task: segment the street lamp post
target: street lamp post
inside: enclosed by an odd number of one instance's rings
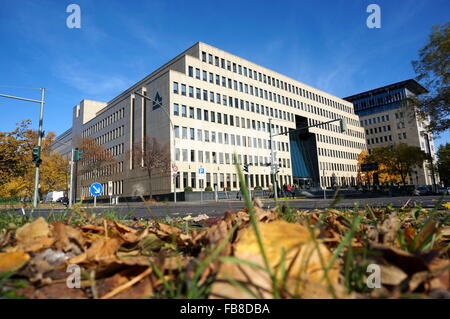
[[[42,137],[43,133],[42,130],[43,124],[44,100],[45,92],[45,88],[40,88],[41,92],[41,100],[37,100],[24,98],[13,96],[8,95],[0,94],[3,97],[15,99],[27,101],[31,102],[40,103],[40,114],[39,118],[38,139],[38,147],[40,152],[42,141]],[[36,161],[35,172],[34,188],[33,205],[33,209],[37,208],[38,203],[39,189],[39,167],[40,163]]]
[[[430,143],[428,134],[424,132],[422,132],[423,137],[424,137],[427,144],[428,152],[428,157],[430,164],[431,173],[432,181],[432,188],[433,192],[436,192],[436,185],[435,174],[434,170],[433,159],[431,151]]]

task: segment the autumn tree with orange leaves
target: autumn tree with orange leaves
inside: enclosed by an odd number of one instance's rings
[[[37,145],[37,132],[29,128],[31,124],[31,120],[26,120],[17,124],[17,126],[12,132],[0,132],[0,196],[8,198],[15,197],[31,197],[33,193],[34,181],[34,170],[35,166],[32,160],[32,148]],[[68,160],[52,150],[52,144],[54,143],[55,133],[50,132],[43,138],[41,148],[41,156],[42,162],[40,166],[40,187],[39,191],[41,196],[48,192],[58,190],[66,190],[68,181]]]

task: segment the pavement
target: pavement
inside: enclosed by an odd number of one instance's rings
[[[174,217],[179,216],[206,214],[211,217],[216,216],[222,216],[225,211],[238,211],[244,207],[244,202],[237,200],[221,200],[217,202],[213,201],[193,202],[174,202],[152,204],[146,205],[141,202],[123,203],[116,205],[99,204],[94,208],[92,204],[83,207],[90,212],[101,213],[107,211],[112,211],[117,214],[124,216],[128,216],[140,218],[149,218],[153,215],[160,217],[170,216]],[[389,204],[396,208],[404,206],[406,204],[412,206],[416,204],[426,208],[433,208],[443,196],[405,196],[403,197],[388,197],[374,198],[352,199],[344,199],[338,202],[335,206],[337,208],[354,208],[355,206],[364,207],[367,205],[374,207],[383,207]],[[298,209],[323,209],[329,207],[332,203],[332,199],[287,199],[277,201]],[[60,213],[65,211],[64,207],[55,209],[44,208],[35,210],[35,214],[40,215],[44,217],[51,213]],[[268,200],[262,200],[263,207],[269,209],[274,207],[276,203],[273,199]],[[450,202],[450,196],[446,195],[443,202]],[[22,214],[22,209],[17,209],[18,213]],[[30,212],[29,208],[26,213]]]

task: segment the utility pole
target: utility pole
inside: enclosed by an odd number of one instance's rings
[[[272,124],[272,120],[273,119],[269,118],[269,130],[270,140],[271,160],[271,171],[274,194],[274,198],[276,202],[278,198],[278,196],[277,192],[278,192],[277,182],[276,175],[276,171],[275,154],[273,148],[273,143]]]
[[[71,151],[70,170],[70,185],[69,190],[70,188],[69,195],[69,207],[72,207],[73,201],[73,173],[74,169],[75,151],[73,147]]]
[[[24,98],[13,96],[8,95],[0,94],[3,97],[15,99],[27,101],[31,102],[40,103],[40,115],[39,119],[38,140],[38,154],[40,155],[42,140],[43,130],[42,132],[43,120],[44,104],[45,88],[40,88],[41,92],[41,100],[37,100]],[[36,209],[38,204],[39,190],[39,172],[40,158],[37,158],[35,168],[34,194],[33,199],[33,209]]]
[[[430,144],[429,137],[427,133],[423,132],[423,135],[427,144],[428,152],[428,157],[430,164],[432,179],[432,188],[433,192],[436,192],[436,185],[434,168],[433,161]]]
[[[41,88],[41,92],[40,111],[39,125],[38,134],[38,145],[39,149],[41,149],[42,139],[43,116],[44,106],[44,100],[45,88]],[[38,203],[39,191],[39,167],[40,163],[36,163],[35,170],[35,180],[34,191],[33,204],[33,208],[37,208]]]

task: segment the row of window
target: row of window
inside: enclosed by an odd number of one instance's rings
[[[373,134],[375,134],[385,132],[391,131],[391,126],[389,125],[383,125],[385,126],[376,127],[368,129],[366,129],[366,135]]]
[[[175,180],[175,187],[178,189],[183,189],[186,187],[191,187],[194,189],[207,187],[213,189],[217,186],[220,191],[227,189],[238,189],[239,186],[238,181],[237,174],[217,173],[205,173],[205,180],[198,180],[196,172],[180,172]],[[245,178],[247,185],[251,188],[257,187],[268,188],[272,185],[271,180],[271,176],[267,174],[246,174]],[[279,175],[279,184],[283,185],[286,184],[291,184],[291,176],[287,175]]]
[[[233,81],[222,76],[222,86],[230,88],[240,92],[244,92],[271,101],[322,116],[332,119],[337,118],[342,116],[328,110],[313,105],[275,94],[266,90],[255,88],[241,82]],[[227,106],[233,107],[233,100],[234,102],[234,107],[244,110],[264,114],[264,106],[261,104],[261,113],[259,110],[259,104],[253,105],[253,103],[245,102],[245,109],[244,106],[244,100],[241,99],[239,105],[239,99],[206,90],[191,86],[188,87],[188,93],[186,84],[181,84],[181,92],[179,89],[179,82],[173,82],[173,93],[194,98],[194,88],[195,90],[195,98]],[[287,113],[285,112],[274,108],[275,112],[271,111],[270,116],[290,121],[294,121],[294,116],[288,112],[288,114],[283,116],[279,115],[278,112]],[[359,126],[359,121],[344,116],[348,124],[352,125]],[[214,84],[214,73],[210,73],[210,82]],[[220,79],[219,75],[216,75],[216,84],[220,85]],[[269,113],[266,106],[266,115],[269,115]]]
[[[181,113],[180,110],[180,105],[177,103],[173,103],[173,114],[177,116],[188,117],[194,119],[202,120],[227,125],[264,131],[269,132],[269,124],[262,121],[259,121],[241,118],[235,116],[213,111],[203,110],[199,108],[189,107],[185,105],[181,105]],[[338,125],[331,123],[321,125],[321,128],[330,131],[339,133],[340,129]],[[279,125],[272,124],[272,132],[275,134],[288,131],[290,128]],[[363,133],[348,128],[346,134],[355,137],[363,138]],[[308,119],[308,125],[315,125],[321,122],[313,119]]]
[[[318,154],[321,156],[333,157],[337,158],[346,159],[351,159],[356,160],[358,155],[357,153],[353,153],[344,151],[340,151],[335,149],[331,149],[321,148],[319,146],[318,150]]]
[[[403,90],[395,93],[393,93],[381,95],[374,97],[373,96],[358,100],[352,103],[354,103],[355,110],[357,111],[378,106],[387,104],[401,101],[405,98],[405,94]]]
[[[109,176],[124,172],[123,171],[123,161],[122,161],[107,165],[103,167],[98,171],[94,172],[95,171],[91,171],[81,174],[81,180],[83,181],[92,179],[103,176]]]
[[[239,109],[253,112],[289,121],[294,121],[294,115],[288,112],[279,110],[276,108],[269,108],[269,107],[253,103],[229,96],[211,91],[205,90],[206,89],[195,88],[195,98],[206,101],[226,106],[234,107]],[[194,98],[194,87],[189,86],[189,97]],[[174,93],[178,93],[178,83],[174,81]],[[183,90],[184,84],[182,84],[182,88],[181,95],[185,95]],[[309,110],[309,104],[305,103],[305,110],[307,105]],[[301,109],[303,109],[303,104],[301,101]]]
[[[353,141],[331,136],[320,134],[316,134],[317,138],[319,142],[326,143],[334,145],[338,145],[346,147],[355,148],[359,150],[364,149],[366,144]]]
[[[181,127],[181,138],[205,142],[210,142],[214,143],[234,145],[238,146],[258,148],[263,149],[270,149],[270,141],[268,140],[254,137],[242,136],[238,135],[212,131],[207,130],[197,129],[197,134],[195,134],[195,128]],[[279,151],[289,152],[289,143],[285,142],[279,142],[273,141],[273,148]],[[174,127],[174,138],[180,138],[180,127],[176,125]]]
[[[124,127],[123,125],[121,126],[116,128],[94,139],[95,140],[97,144],[102,145],[116,139],[117,138],[122,137],[124,134]]]
[[[286,82],[256,71],[236,63],[220,58],[220,67],[219,64],[219,57],[214,55],[214,65],[213,62],[213,58],[212,54],[208,54],[208,63],[235,73],[254,80],[286,91],[299,96],[302,96],[320,103],[325,104],[349,113],[353,113],[353,109],[350,107],[327,98]],[[206,62],[206,52],[202,50],[202,62]],[[187,73],[192,77],[193,71],[190,66]]]
[[[200,108],[188,107],[185,105],[181,105],[181,113],[179,104],[174,103],[173,108],[173,114],[177,116],[188,117],[194,119],[207,121],[215,123],[245,128],[269,132],[269,124],[261,121],[252,120],[237,116],[230,115],[223,113],[213,111],[203,110]],[[272,132],[275,134],[283,131],[287,131],[288,127],[272,124]]]
[[[368,139],[367,140],[367,144],[369,145],[378,143],[389,142],[387,141],[392,141],[392,135],[386,135],[384,136],[376,137]],[[400,132],[399,134],[399,139],[400,137]],[[406,134],[405,135],[406,137]]]
[[[101,130],[111,124],[116,122],[124,117],[124,108],[121,108],[115,112],[87,128],[87,129],[83,130],[82,134],[83,138],[86,138],[91,135]]]
[[[233,158],[233,153],[228,153],[209,151],[181,149],[177,148],[175,150],[175,161],[190,162],[206,163],[219,164],[235,164]],[[270,162],[270,158],[261,156],[251,155],[244,155],[238,154],[237,159],[238,163],[244,164],[250,164],[256,166],[267,166]],[[279,161],[278,165],[283,168],[290,168],[290,160],[287,158],[278,158]]]
[[[345,164],[332,162],[319,162],[319,167],[321,171],[325,170],[332,171],[352,172],[356,172],[358,170],[357,169],[356,165],[349,164]]]
[[[363,121],[361,121],[361,125],[364,126],[365,126],[373,124],[380,123],[387,121],[389,121],[389,115],[387,114],[385,115],[379,116],[372,118],[366,119]]]

